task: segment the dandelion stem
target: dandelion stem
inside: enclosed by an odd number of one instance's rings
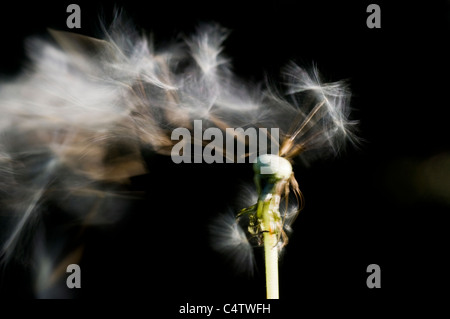
[[[278,239],[276,234],[265,233],[264,236],[265,258],[266,283],[267,299],[279,299],[279,291],[278,268],[278,250],[276,246]]]
[[[281,235],[281,217],[279,212],[280,194],[282,187],[290,177],[292,173],[292,166],[287,160],[276,155],[262,155],[257,158],[257,161],[254,166],[255,178],[255,182],[259,191],[259,198],[257,212],[257,217],[261,226],[264,238],[265,260],[266,282],[267,299],[279,299],[278,262],[278,242]]]
[[[265,265],[266,279],[266,283],[267,299],[279,299],[279,291],[278,268],[278,248],[277,250],[278,235],[274,232],[272,230],[271,224],[273,224],[273,215],[274,211],[271,209],[273,200],[268,203],[266,202],[263,209],[263,223],[265,231],[264,234]]]

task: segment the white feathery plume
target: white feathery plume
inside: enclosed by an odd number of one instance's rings
[[[349,104],[351,94],[349,90],[346,82],[342,81],[327,83],[322,83],[318,70],[315,66],[309,72],[292,63],[285,69],[285,75],[288,80],[287,85],[287,94],[291,96],[293,103],[302,114],[302,118],[293,134],[297,144],[302,144],[305,151],[309,149],[320,149],[323,157],[325,148],[329,148],[335,152],[339,151],[347,139],[355,143],[357,139],[353,132],[356,122],[348,119],[350,111]]]
[[[253,248],[248,239],[246,232],[237,221],[233,212],[229,212],[220,215],[215,218],[209,228],[212,248],[222,254],[230,262],[237,273],[252,274],[255,268],[255,262]]]
[[[221,53],[223,49],[222,45],[228,34],[228,31],[218,25],[203,25],[197,29],[197,35],[191,38],[186,40],[186,42],[190,50],[191,55],[201,70],[203,75],[206,77],[216,77],[218,68],[227,63],[227,59],[223,57]]]

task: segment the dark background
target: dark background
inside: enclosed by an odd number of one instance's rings
[[[117,1],[116,5],[123,8],[140,29],[153,33],[157,45],[176,37],[180,33],[191,34],[199,22],[218,22],[232,31],[225,43],[225,54],[231,58],[235,74],[252,81],[262,81],[265,75],[277,79],[281,68],[291,60],[306,66],[316,63],[327,81],[348,79],[352,90],[352,117],[359,120],[359,134],[364,140],[359,149],[349,149],[338,158],[318,162],[307,168],[297,164],[294,168],[307,204],[294,225],[294,232],[280,265],[280,302],[275,309],[299,312],[311,301],[319,301],[323,307],[335,302],[347,310],[363,305],[371,310],[403,300],[415,307],[444,284],[446,273],[445,255],[448,251],[448,234],[443,220],[449,212],[450,200],[435,194],[417,179],[430,159],[449,154],[450,148],[447,110],[449,10],[448,2],[402,3],[393,4],[386,1],[373,1],[381,6],[382,29],[367,29],[366,22],[368,1],[290,1],[198,3],[163,1]],[[251,166],[242,164],[222,165],[175,165],[166,157],[149,157],[150,174],[135,179],[133,188],[148,191],[147,200],[130,210],[127,218],[119,226],[91,230],[87,235],[87,244],[82,264],[82,288],[75,296],[82,298],[113,298],[145,301],[152,307],[167,305],[166,310],[174,313],[187,302],[198,304],[264,301],[264,265],[260,259],[255,278],[236,276],[220,256],[209,248],[207,226],[211,218],[222,211],[239,193],[238,182],[252,182]],[[110,22],[114,4],[88,1],[63,1],[56,3],[10,3],[0,7],[1,56],[0,74],[12,77],[25,63],[24,38],[45,33],[46,26],[66,31],[67,5],[72,2],[80,5],[82,14],[80,33],[95,36],[99,30],[99,14]],[[8,277],[1,289],[2,296],[32,298],[26,276],[17,270],[18,275]],[[373,262],[381,267],[381,289],[368,289],[366,267]],[[442,173],[442,180],[449,176],[449,165],[434,169]]]

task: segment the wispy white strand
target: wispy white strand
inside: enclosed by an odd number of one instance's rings
[[[318,103],[324,102],[323,110],[320,111],[316,117],[321,119],[317,121],[313,119],[312,124],[317,129],[324,131],[309,143],[313,144],[325,137],[329,146],[335,151],[340,149],[342,143],[346,140],[350,140],[356,143],[356,138],[353,133],[356,122],[348,119],[350,111],[349,107],[350,93],[347,83],[343,81],[328,83],[322,83],[317,67],[314,66],[310,72],[307,71],[292,63],[286,67],[285,74],[288,79],[288,87],[287,94],[293,95],[298,94],[303,94],[307,96],[312,93],[313,97],[312,102],[309,103],[310,107],[314,107]],[[305,112],[308,106],[304,104],[298,106]]]
[[[212,248],[222,254],[227,258],[238,273],[246,273],[251,275],[255,269],[255,262],[253,248],[247,238],[246,232],[242,228],[237,221],[233,212],[229,212],[218,216],[211,224],[209,230],[210,230],[211,238]]]

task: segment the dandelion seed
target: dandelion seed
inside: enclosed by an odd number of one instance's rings
[[[255,260],[254,259],[253,248],[248,240],[246,233],[239,224],[233,213],[226,213],[228,214],[223,214],[216,218],[211,224],[209,229],[211,236],[212,248],[223,254],[226,258],[232,262],[235,270],[239,273],[245,273],[252,274],[254,269]]]

